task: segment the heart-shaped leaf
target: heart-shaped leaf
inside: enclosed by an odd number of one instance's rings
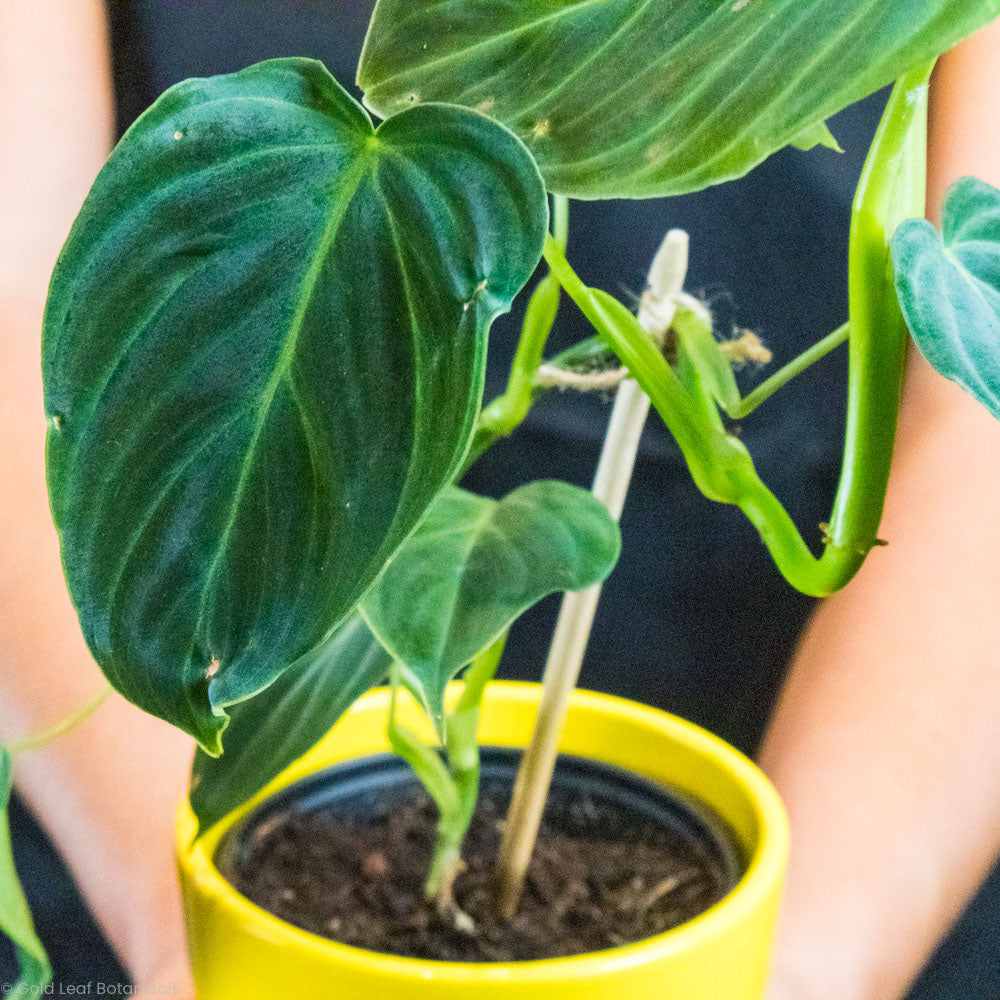
[[[387,679],[392,660],[357,613],[340,626],[332,636],[284,672],[268,689],[231,709],[224,754],[216,759],[199,750],[194,761],[190,800],[201,830],[206,829],[249,799],[320,740],[351,705],[368,690]]]
[[[402,665],[402,678],[440,728],[446,684],[473,658],[495,640],[523,611],[552,592],[581,589],[603,580],[615,566],[620,550],[619,528],[602,503],[586,491],[560,481],[537,481],[517,489],[498,502],[454,487],[445,490],[431,508],[427,516],[362,602],[361,612],[380,641]]]
[[[0,746],[0,934],[5,935],[13,943],[19,964],[21,977],[11,989],[4,987],[4,995],[19,996],[40,996],[51,979],[51,967],[43,945],[37,936],[30,911],[22,889],[14,863],[8,818],[8,810],[12,784],[11,760],[7,750]]]
[[[915,343],[933,367],[966,390],[1000,419],[1000,191],[975,178],[963,178],[951,186],[943,208],[943,235],[925,220],[911,219],[900,225],[891,244],[898,298]]]
[[[486,332],[536,267],[548,219],[544,187],[531,158],[513,134],[482,115],[455,107],[417,107],[374,130],[365,113],[318,62],[290,59],[263,63],[233,75],[187,81],[168,90],[126,135],[95,182],[55,270],[46,315],[43,345],[50,495],[68,581],[90,648],[114,686],[138,705],[193,733],[210,753],[219,751],[226,707],[254,694],[320,641],[347,615],[462,461],[481,401]]]
[[[817,141],[826,118],[936,55],[1000,14],[1000,0],[686,0],[378,0],[357,76],[369,106],[386,115],[423,101],[445,101],[479,108],[510,126],[530,147],[551,190],[580,198],[643,197],[679,194],[738,177],[787,144]]]

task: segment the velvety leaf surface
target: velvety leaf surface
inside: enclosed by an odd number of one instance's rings
[[[231,708],[223,756],[214,758],[199,750],[194,763],[190,801],[203,831],[249,799],[320,740],[347,709],[368,690],[387,679],[392,660],[358,614],[351,616],[331,637],[284,672],[272,685],[256,696]]]
[[[7,751],[0,746],[0,933],[10,939],[15,948],[20,966],[21,978],[8,993],[12,996],[41,996],[43,988],[51,981],[51,968],[44,948],[36,934],[31,914],[20,884],[13,857],[8,817],[8,810],[12,784],[11,759]]]
[[[459,108],[424,105],[373,129],[367,116],[318,62],[290,58],[259,64],[234,75],[186,81],[167,91],[125,136],[96,181],[56,267],[46,314],[43,351],[50,496],[70,588],[91,650],[114,686],[138,705],[192,732],[210,752],[218,752],[226,707],[255,693],[325,637],[351,609],[457,468],[467,448],[481,396],[487,329],[526,281],[538,261],[548,216],[544,188],[533,161],[513,135],[484,116]]]
[[[963,178],[952,186],[945,201],[941,234],[926,220],[911,219],[901,224],[891,244],[898,297],[915,343],[934,368],[978,399],[995,416],[1000,418],[1000,191],[975,178]]]
[[[378,0],[357,77],[370,107],[385,115],[424,101],[447,101],[481,109],[509,125],[530,147],[551,190],[582,198],[677,195],[739,176],[788,143],[815,145],[826,118],[898,77],[910,67],[935,56],[1000,14],[999,0],[570,0]]]
[[[498,502],[451,486],[442,493],[420,525],[361,604],[361,612],[380,641],[402,665],[402,678],[437,724],[442,719],[445,687],[459,670],[496,639],[526,609],[552,592],[579,590],[605,579],[616,563],[620,548],[619,528],[602,503],[586,491],[560,481],[538,481],[519,488]]]

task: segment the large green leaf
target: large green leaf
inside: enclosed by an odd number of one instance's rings
[[[249,799],[320,740],[357,698],[388,677],[392,660],[357,613],[347,620],[330,638],[287,670],[264,692],[230,709],[231,720],[226,733],[224,754],[216,759],[199,750],[194,763],[190,800],[202,831]]]
[[[226,707],[256,692],[326,636],[351,609],[462,462],[481,398],[486,332],[533,272],[548,222],[543,183],[522,144],[504,128],[474,111],[444,106],[417,107],[374,130],[367,116],[318,62],[290,59],[263,63],[233,75],[187,81],[168,90],[121,141],[88,197],[52,277],[43,344],[50,494],[68,581],[90,648],[115,687],[137,704],[193,733],[210,753],[219,751]]]
[[[8,817],[8,810],[12,784],[11,758],[6,749],[0,746],[0,933],[10,939],[14,945],[22,976],[9,992],[11,996],[40,996],[51,979],[51,967],[44,948],[35,931],[33,920],[18,877],[13,858]]]
[[[418,0],[378,0],[358,75],[368,105],[385,115],[424,101],[447,101],[479,108],[507,124],[523,138],[537,160],[551,190],[581,198],[673,196],[742,175],[782,146],[825,140],[824,119],[936,55],[1000,14],[1000,0]]]
[[[438,726],[443,716],[445,687],[459,670],[499,636],[524,610],[552,592],[581,589],[604,579],[616,564],[620,548],[619,528],[602,503],[586,491],[559,481],[537,481],[517,489],[498,502],[452,487],[442,493],[415,534],[406,543],[362,603],[361,611],[376,636],[401,664],[403,679]]]
[[[915,342],[928,361],[943,375],[960,385],[1000,419],[1000,191],[975,178],[964,178],[955,183],[947,194],[943,212],[943,236],[926,220],[910,219],[899,227],[891,245],[899,301]]]

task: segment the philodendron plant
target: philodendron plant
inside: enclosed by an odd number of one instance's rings
[[[848,583],[878,539],[910,330],[929,361],[1000,415],[1000,192],[968,178],[951,190],[940,235],[923,217],[927,83],[935,57],[1000,14],[1000,0],[378,0],[358,70],[364,108],[318,62],[290,57],[171,87],[126,133],[100,174],[71,232],[52,279],[43,343],[49,489],[68,582],[89,647],[113,687],[139,706],[191,733],[200,745],[190,799],[203,829],[250,797],[313,744],[364,691],[389,679],[396,698],[414,696],[432,721],[441,747],[427,745],[390,717],[389,740],[426,785],[442,817],[427,891],[445,908],[479,785],[476,723],[484,688],[496,670],[508,628],[524,610],[552,591],[593,591],[618,559],[619,530],[603,498],[557,481],[530,482],[499,501],[474,495],[455,485],[466,467],[519,424],[547,385],[622,385],[651,404],[673,435],[705,497],[743,509],[792,587],[825,596]],[[567,200],[677,196],[741,176],[782,147],[836,146],[827,118],[896,79],[853,205],[848,322],[742,399],[731,371],[736,347],[716,341],[706,308],[682,293],[678,246],[654,268],[644,316],[576,276],[567,242]],[[849,344],[848,415],[842,477],[828,526],[804,537],[763,481],[731,424],[842,341]],[[506,392],[482,407],[488,328],[529,282],[543,257],[547,270],[533,287]],[[36,982],[48,975],[4,842],[3,922]],[[547,362],[544,349],[563,291],[595,329],[592,339]],[[465,671],[459,699],[446,701],[446,686]]]

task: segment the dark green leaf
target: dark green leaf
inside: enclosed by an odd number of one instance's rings
[[[137,704],[193,733],[209,752],[218,752],[227,707],[255,693],[325,637],[352,608],[455,471],[468,447],[481,397],[486,331],[527,280],[538,261],[547,221],[545,191],[533,161],[513,134],[483,116],[452,106],[417,107],[374,130],[365,113],[316,61],[289,59],[259,64],[235,75],[185,81],[165,93],[120,142],[84,205],[55,271],[45,320],[44,353],[50,495],[70,588],[91,650],[115,687]]]
[[[934,368],[978,399],[995,416],[1000,418],[1000,191],[975,178],[964,178],[955,183],[947,194],[943,212],[943,236],[926,220],[911,219],[900,225],[891,244],[898,298],[914,341]]]
[[[283,673],[267,690],[231,709],[224,754],[216,759],[199,750],[194,763],[190,800],[201,830],[206,829],[249,799],[320,740],[356,699],[388,677],[392,660],[357,613],[347,620],[330,638]]]
[[[12,784],[11,759],[6,749],[0,747],[0,932],[12,941],[16,951],[22,977],[10,992],[11,996],[41,996],[43,988],[51,981],[51,967],[44,948],[36,934],[31,914],[20,884],[13,857],[8,817],[8,810]]]
[[[603,505],[588,492],[560,481],[538,481],[519,488],[498,502],[452,487],[443,492],[419,527],[360,605],[373,632],[403,666],[403,678],[437,725],[442,719],[445,687],[458,671],[493,641],[526,609],[550,593],[584,588],[604,579],[615,565],[621,545],[617,524]]]
[[[948,48],[1000,14],[1000,0],[692,0],[668,3],[660,0],[378,0],[358,75],[368,105],[385,115],[422,101],[447,101],[478,108],[506,123],[527,142],[551,190],[581,198],[646,197],[684,193],[742,175],[775,151],[822,127],[816,124]]]

